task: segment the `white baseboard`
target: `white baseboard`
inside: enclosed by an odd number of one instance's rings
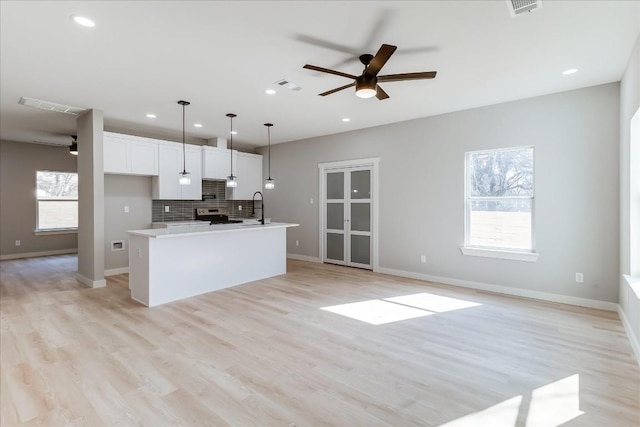
[[[291,253],[287,253],[287,258],[292,259],[311,262],[317,263],[321,263],[321,261],[319,257],[315,257],[296,254]]]
[[[129,267],[124,267],[120,268],[117,268],[105,270],[104,273],[105,277],[110,276],[122,274],[128,274],[129,272]]]
[[[640,365],[640,340],[636,337],[634,332],[629,321],[624,313],[624,312],[619,305],[617,310],[622,322],[638,362]]]
[[[7,260],[25,258],[49,256],[68,254],[77,253],[77,247],[72,249],[67,249],[46,251],[34,252],[16,254],[12,254],[0,255],[0,260]]]
[[[87,286],[92,288],[96,288],[105,287],[106,285],[106,281],[105,279],[97,280],[92,280],[84,276],[79,273],[76,274],[76,279],[81,283]]]
[[[522,289],[478,282],[443,277],[386,268],[379,268],[376,272],[427,281],[451,285],[480,290],[547,301],[610,311],[618,311],[618,304],[610,302],[589,299]]]

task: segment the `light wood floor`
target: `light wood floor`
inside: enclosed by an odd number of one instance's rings
[[[496,295],[334,266],[289,261],[289,274],[149,309],[128,299],[127,274],[108,278],[106,289],[87,289],[75,281],[76,256],[63,256],[1,262],[0,423],[2,427],[75,425],[90,426],[440,426],[535,427],[560,425],[609,427],[640,426],[640,370],[616,313]],[[374,300],[351,308],[372,305],[376,323],[388,306],[395,312],[421,317],[376,325],[320,309],[324,307]],[[458,304],[460,300],[478,305],[447,311],[443,302]],[[389,303],[386,299],[416,294],[420,296]]]

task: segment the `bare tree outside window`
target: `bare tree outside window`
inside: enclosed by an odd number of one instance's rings
[[[77,173],[43,171],[37,171],[36,176],[37,220],[36,230],[49,230],[72,229],[77,228],[78,224],[78,178]]]
[[[467,199],[466,208],[467,232],[465,246],[532,251],[532,219],[534,195],[534,151],[531,147],[467,153]]]

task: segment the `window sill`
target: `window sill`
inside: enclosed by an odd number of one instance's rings
[[[537,262],[540,254],[533,252],[524,252],[482,248],[472,247],[461,247],[460,249],[463,254],[467,256],[473,256],[494,258],[512,260],[531,262]]]
[[[623,275],[624,278],[630,287],[634,292],[636,295],[636,297],[640,299],[640,276]]]
[[[34,230],[34,234],[38,236],[43,235],[52,235],[73,234],[77,234],[79,229],[75,228],[69,228],[67,229],[62,229],[40,230]]]

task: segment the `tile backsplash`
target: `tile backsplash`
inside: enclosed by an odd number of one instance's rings
[[[152,222],[179,221],[187,221],[195,219],[195,208],[224,208],[228,209],[230,217],[237,218],[247,218],[251,217],[251,200],[225,200],[226,185],[224,181],[203,181],[203,200],[199,201],[183,200],[152,200]],[[256,215],[260,215],[261,201],[257,199],[255,203],[256,211]],[[165,212],[165,206],[169,206],[169,212]]]

